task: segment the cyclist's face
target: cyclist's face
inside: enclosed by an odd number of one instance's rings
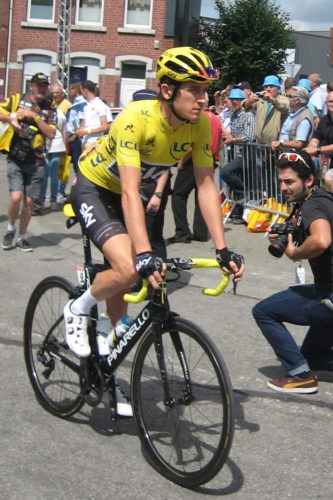
[[[187,82],[181,84],[179,91],[175,100],[174,101],[174,106],[177,113],[185,119],[190,121],[194,121],[198,119],[200,113],[203,109],[206,103],[206,96],[208,88],[207,84],[201,84],[193,82]]]

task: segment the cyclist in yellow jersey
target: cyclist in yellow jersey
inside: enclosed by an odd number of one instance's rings
[[[234,281],[240,281],[244,270],[243,257],[226,247],[218,192],[214,183],[213,157],[210,149],[211,137],[209,121],[202,111],[205,104],[205,97],[209,84],[220,77],[204,53],[190,47],[180,47],[167,50],[158,59],[157,66],[160,94],[158,99],[130,103],[114,122],[108,136],[101,138],[93,149],[82,156],[79,165],[79,170],[72,187],[71,200],[74,210],[94,243],[103,253],[112,268],[97,275],[92,286],[80,297],[67,303],[64,310],[66,325],[66,339],[70,348],[80,357],[90,356],[90,349],[87,332],[87,319],[91,309],[99,301],[106,300],[109,314],[113,324],[126,313],[127,306],[121,297],[139,277],[147,278],[152,287],[157,289],[162,281],[165,267],[161,259],[153,254],[145,226],[144,208],[140,195],[141,186],[156,185],[155,195],[158,202],[161,184],[165,181],[165,173],[185,155],[187,150],[191,148],[200,208],[216,249],[216,257],[225,272],[234,274]]]

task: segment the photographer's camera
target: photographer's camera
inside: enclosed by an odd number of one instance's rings
[[[273,257],[281,258],[284,253],[288,243],[288,234],[293,234],[293,240],[299,243],[301,242],[298,236],[299,231],[297,227],[291,222],[286,222],[278,224],[273,224],[270,229],[271,229],[271,234],[275,234],[280,235],[269,245],[268,250]]]

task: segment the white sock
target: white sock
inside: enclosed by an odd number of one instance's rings
[[[72,312],[77,315],[82,314],[89,314],[91,310],[91,308],[97,304],[99,302],[91,295],[90,288],[84,292],[81,296],[72,303],[71,308]]]
[[[24,240],[26,236],[25,234],[19,234],[17,237],[17,241]]]
[[[7,230],[9,231],[13,231],[15,232],[16,230],[15,225],[12,225],[8,223],[8,227]]]

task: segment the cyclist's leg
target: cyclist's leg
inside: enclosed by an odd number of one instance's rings
[[[138,279],[139,277],[135,269],[132,244],[128,234],[119,234],[108,239],[103,246],[103,253],[112,268],[97,275],[91,288],[91,293],[98,301],[107,299],[107,310],[113,324],[123,315],[127,313],[127,305],[123,300],[123,294],[129,291],[130,285]]]
[[[87,325],[87,317],[92,307],[102,300],[111,299],[116,302],[112,307],[111,320],[115,320],[114,316],[116,308],[121,302],[120,295],[129,289],[130,284],[138,278],[133,262],[132,245],[123,222],[121,202],[121,197],[92,183],[79,172],[77,176],[77,181],[71,192],[71,200],[73,208],[79,219],[84,231],[93,242],[104,254],[113,269],[99,273],[95,279],[93,286],[89,289],[78,299],[67,304],[64,311],[66,321],[67,341],[71,349],[79,356],[90,356],[90,347],[86,331]],[[125,310],[122,303],[118,314]]]

